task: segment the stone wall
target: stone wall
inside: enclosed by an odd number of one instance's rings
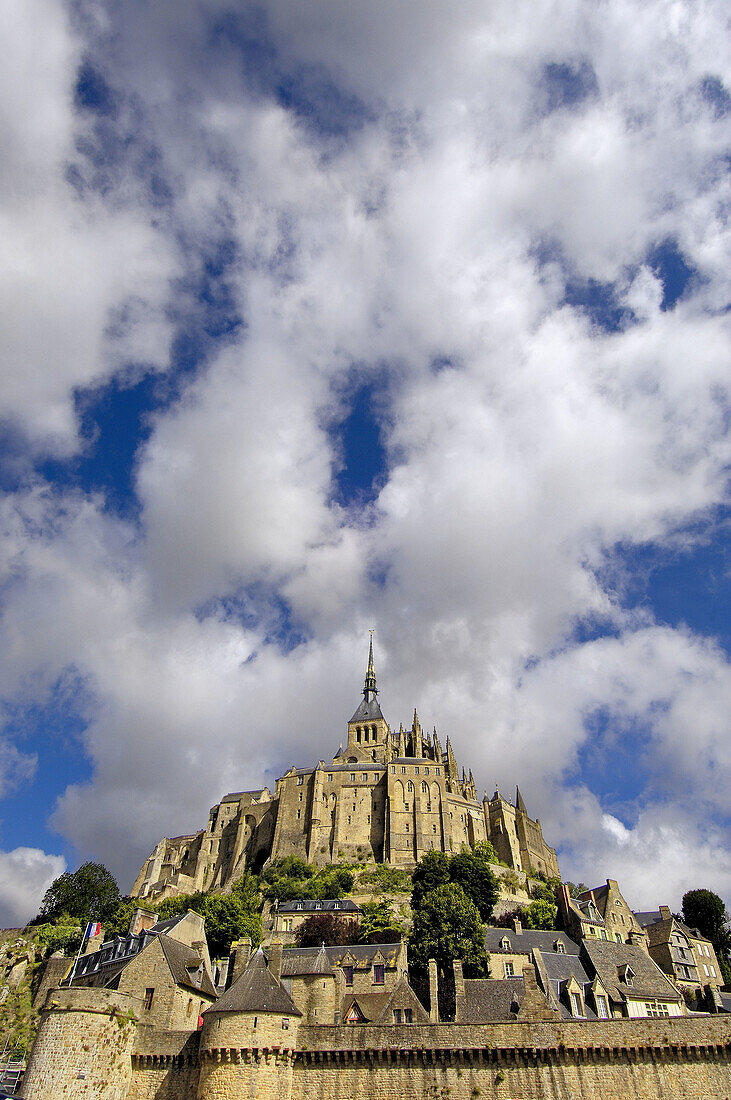
[[[112,1100],[126,1100],[130,1089],[132,1044],[136,1031],[134,1012],[137,1003],[128,995],[104,989],[72,989],[53,989],[49,993],[24,1079],[23,1093],[26,1100]]]

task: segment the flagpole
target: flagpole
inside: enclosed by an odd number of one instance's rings
[[[91,925],[91,922],[87,922],[83,931],[79,948],[68,978],[68,982],[69,988],[75,975],[75,971],[84,945],[88,937],[87,934]]]

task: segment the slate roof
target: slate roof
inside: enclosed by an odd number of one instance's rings
[[[496,954],[530,954],[532,950],[537,949],[547,953],[554,952],[554,944],[558,941],[562,942],[566,954],[579,955],[579,945],[564,932],[558,931],[527,930],[517,933],[510,929],[489,927],[484,930],[485,945],[488,952]],[[500,947],[500,941],[505,938],[510,941],[512,947],[504,949]]]
[[[662,926],[667,920],[668,927],[674,923],[676,927],[689,937],[709,943],[711,942],[708,938],[702,935],[698,929],[692,928],[678,918],[672,915],[668,918],[663,918],[659,911],[649,911],[645,912],[636,912],[634,915],[641,927],[648,929],[656,925]]]
[[[573,977],[581,988],[583,994],[585,1010],[584,1017],[593,1019],[597,1017],[589,1002],[591,979],[584,968],[578,955],[549,952],[540,952],[540,960],[544,965],[546,975],[550,983],[552,991],[559,1006],[562,1018],[568,1019],[575,1018],[567,1005],[561,998],[561,985]]]
[[[346,954],[351,954],[356,962],[356,968],[371,966],[377,952],[383,956],[386,967],[395,967],[401,943],[394,944],[369,945],[324,946],[324,953],[330,967],[339,965]],[[320,969],[312,969],[325,965],[318,958],[323,951],[323,947],[313,947],[309,948],[286,948],[282,955],[282,977],[286,978],[328,972]]]
[[[233,1012],[251,1012],[272,1013],[291,1016],[302,1016],[286,991],[269,970],[262,950],[258,949],[252,956],[248,966],[228,990],[212,1005],[205,1011],[210,1013]]]
[[[479,1023],[511,1019],[511,1014],[521,1002],[525,991],[524,980],[522,976],[503,979],[464,979],[465,995],[458,998],[457,1017],[459,1023]]]
[[[361,912],[360,907],[350,899],[332,899],[324,900],[306,899],[297,901],[280,902],[277,908],[277,913],[287,913],[300,911],[309,913],[314,912]]]
[[[258,790],[248,791],[233,792],[226,795],[222,798],[220,804],[234,801],[238,801],[247,796],[251,798],[260,798],[264,790],[264,788]]]
[[[349,722],[384,720],[383,716],[376,696],[368,701],[364,696]]]
[[[611,941],[598,941],[584,940],[582,946],[581,957],[596,973],[611,999],[615,1001],[644,998],[679,1002],[682,997],[646,952],[640,946],[623,944]],[[631,987],[621,980],[618,968],[628,964],[635,974]]]
[[[191,977],[189,969],[198,970],[202,962],[202,957],[190,947],[162,933],[158,938],[173,978],[177,984],[202,993],[212,998],[216,998],[216,991],[204,965],[198,985]]]
[[[298,976],[323,975],[333,975],[333,970],[326,948],[322,946],[320,948],[302,949],[295,951],[284,951],[282,957],[282,978],[290,978]]]
[[[341,1013],[341,1020],[345,1021],[346,1014],[355,1002],[368,1023],[375,1022],[382,1013],[389,998],[389,993],[382,992],[375,994],[350,994],[343,998]]]

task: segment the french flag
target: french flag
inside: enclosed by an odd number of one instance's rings
[[[100,922],[89,922],[86,927],[84,936],[84,940],[99,935],[101,931],[101,926]]]

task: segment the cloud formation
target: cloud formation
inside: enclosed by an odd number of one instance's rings
[[[367,627],[375,626],[384,712],[395,726],[417,707],[426,726],[438,725],[485,788],[517,782],[573,878],[619,878],[639,907],[678,900],[701,872],[715,889],[731,891],[723,791],[728,788],[729,656],[714,637],[631,604],[623,590],[620,548],[653,546],[691,555],[725,498],[727,380],[726,255],[721,5],[610,2],[597,11],[566,1],[545,14],[513,4],[415,4],[231,6],[218,0],[102,6],[38,0],[12,5],[11,31],[33,79],[27,101],[18,95],[21,69],[2,78],[6,244],[13,259],[0,295],[5,350],[3,410],[25,473],[3,497],[2,695],[11,705],[44,697],[70,669],[83,685],[85,727],[80,739],[93,773],[62,790],[51,822],[81,856],[105,859],[126,885],[157,838],[196,829],[224,791],[272,783],[287,765],[334,753],[358,697]],[[78,396],[149,371],[171,376],[150,407],[134,455],[131,516],[114,515],[102,486],[50,475],[34,458],[93,453],[94,439],[79,437]],[[369,386],[385,462],[367,502],[337,498],[342,424],[362,387]],[[8,732],[7,761],[33,758]],[[615,782],[631,759],[636,781]],[[28,29],[43,19],[43,42]]]

